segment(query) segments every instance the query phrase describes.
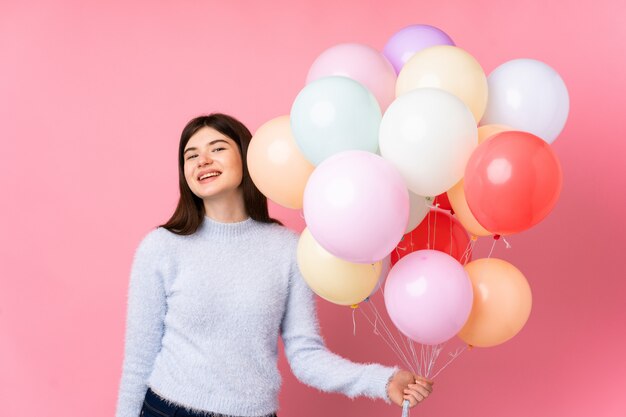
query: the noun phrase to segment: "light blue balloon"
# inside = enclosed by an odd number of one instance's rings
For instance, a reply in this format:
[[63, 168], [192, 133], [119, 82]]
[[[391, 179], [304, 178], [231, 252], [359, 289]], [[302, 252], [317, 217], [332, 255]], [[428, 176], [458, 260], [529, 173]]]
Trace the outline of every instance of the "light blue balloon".
[[290, 114], [291, 128], [296, 142], [306, 159], [316, 166], [331, 155], [348, 150], [361, 150], [375, 153], [378, 149], [378, 134], [382, 116], [379, 104], [374, 96], [365, 86], [350, 78], [338, 76], [322, 77], [312, 82], [302, 89], [294, 101]]

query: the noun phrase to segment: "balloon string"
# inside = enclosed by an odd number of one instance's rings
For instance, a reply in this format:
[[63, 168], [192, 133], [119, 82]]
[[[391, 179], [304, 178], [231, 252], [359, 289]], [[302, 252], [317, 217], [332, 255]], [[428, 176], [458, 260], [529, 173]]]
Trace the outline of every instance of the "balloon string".
[[379, 335], [377, 327], [376, 327], [378, 319], [376, 318], [375, 317], [374, 328], [374, 333], [375, 335]]
[[425, 352], [424, 373], [422, 374], [423, 376], [428, 377], [430, 366], [431, 368], [432, 356], [432, 346], [430, 345], [423, 345], [423, 348]]
[[502, 236], [502, 240], [505, 242], [506, 248], [506, 249], [510, 249], [511, 247], [511, 246], [507, 240], [503, 237]]
[[466, 265], [469, 261], [472, 251], [473, 253], [475, 242], [476, 244], [477, 239], [475, 240], [471, 240], [469, 241], [463, 254], [461, 257], [461, 261], [463, 262], [463, 265]]
[[431, 236], [430, 230], [431, 230], [430, 226], [430, 222], [431, 212], [429, 208], [427, 221], [428, 229], [427, 247], [427, 249], [430, 249], [430, 238], [431, 240], [430, 234]]
[[356, 336], [356, 321], [355, 316], [356, 308], [352, 308], [352, 312], [353, 330], [353, 336]]
[[[378, 282], [380, 290], [384, 297], [384, 285], [386, 280], [386, 276], [382, 276], [383, 272], [383, 269], [385, 265], [385, 260], [384, 258], [381, 264], [381, 271], [378, 278]], [[375, 273], [376, 271], [375, 264], [372, 264], [372, 269]], [[371, 296], [366, 298], [366, 301], [369, 301]]]
[[466, 350], [467, 346], [465, 344], [461, 349], [457, 349], [454, 353], [450, 353], [450, 359], [433, 375], [432, 379], [436, 378], [441, 372], [457, 358]]
[[[452, 240], [452, 219], [451, 217], [449, 220], [449, 234], [450, 240], [449, 238], [450, 246], [450, 251], [449, 255], [452, 256], [452, 247], [453, 249]], [[450, 216], [452, 217], [452, 215]], [[467, 251], [467, 248], [466, 249]]]
[[426, 377], [431, 377], [429, 376], [433, 374], [432, 373], [434, 365], [440, 354], [443, 349], [444, 344], [439, 344], [431, 347], [431, 355], [428, 368], [426, 375]]
[[425, 352], [424, 345], [421, 345], [420, 348], [420, 354], [421, 358], [419, 370], [419, 375], [424, 375], [426, 370], [424, 365], [426, 362], [426, 357]]
[[400, 354], [397, 349], [399, 348], [393, 346], [393, 345], [382, 333], [378, 331], [376, 326], [362, 308], [360, 311], [366, 319], [371, 324], [374, 326], [374, 333], [379, 336], [380, 336], [382, 340], [383, 340], [394, 353], [398, 359], [406, 364], [409, 369], [411, 369], [411, 368], [410, 364], [406, 361], [406, 358], [403, 358], [401, 354]]
[[428, 377], [428, 370], [430, 366], [431, 358], [431, 346], [429, 345], [424, 345], [423, 348], [424, 348], [426, 353], [425, 354], [424, 371], [423, 376]]
[[[432, 249], [436, 250], [436, 244], [435, 246], [436, 238], [436, 227], [438, 215], [437, 216], [437, 211], [435, 211], [434, 218], [433, 237], [433, 245]], [[438, 202], [437, 205], [438, 206], [439, 206]]]
[[394, 337], [392, 333], [389, 329], [387, 325], [373, 302], [368, 303], [370, 308], [380, 324], [381, 324], [383, 329], [396, 348], [396, 350], [400, 355], [402, 360], [407, 364], [408, 368], [415, 372], [412, 365], [411, 365], [409, 360], [399, 344]]
[[[458, 349], [453, 353], [448, 353], [449, 357], [448, 361], [437, 371], [435, 365], [445, 347], [446, 343], [435, 345], [424, 345], [416, 342], [399, 333], [401, 344], [397, 341], [392, 332], [381, 315], [376, 305], [370, 297], [365, 304], [373, 316], [373, 318], [366, 312], [366, 308], [360, 308], [358, 309], [373, 328], [373, 333], [381, 338], [387, 345], [395, 355], [408, 369], [414, 373], [431, 379], [435, 378], [464, 352], [468, 346], [466, 345]], [[416, 343], [420, 348], [419, 353], [416, 348]], [[353, 323], [355, 323], [354, 314], [353, 310]]]
[[413, 357], [414, 364], [416, 364], [416, 368], [419, 368], [419, 363], [415, 349], [413, 340], [409, 339], [409, 343], [411, 352]]
[[363, 309], [359, 310], [364, 316], [368, 322], [373, 325], [374, 329], [374, 334], [375, 334], [381, 337], [398, 358], [402, 361], [403, 361], [403, 359], [398, 351], [398, 347], [393, 345], [385, 336], [385, 335], [378, 330], [376, 323], [378, 322], [378, 318], [376, 316], [376, 320], [373, 324], [369, 316], [367, 315]]
[[[410, 361], [407, 356], [398, 343], [387, 325], [378, 311], [375, 304], [371, 302], [370, 306], [382, 325], [384, 329], [390, 338], [397, 347], [398, 350], [401, 354], [404, 359], [405, 363], [407, 363], [412, 371], [415, 372], [414, 367], [410, 363]], [[400, 338], [406, 350], [408, 351], [402, 335]]]
[[[410, 349], [407, 343], [408, 340], [410, 340], [402, 335], [401, 334], [400, 339], [404, 347], [406, 353], [409, 358], [410, 358], [411, 354], [410, 353]], [[415, 373], [415, 371], [414, 367], [410, 369]]]
[[494, 250], [497, 240], [494, 237], [493, 243], [491, 249], [487, 258], [490, 258]]

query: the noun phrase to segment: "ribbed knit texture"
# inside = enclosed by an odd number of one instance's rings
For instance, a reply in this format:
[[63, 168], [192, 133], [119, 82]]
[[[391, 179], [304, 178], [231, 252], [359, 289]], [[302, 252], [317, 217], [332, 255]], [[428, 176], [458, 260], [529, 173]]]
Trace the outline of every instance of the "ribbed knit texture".
[[300, 275], [296, 260], [297, 235], [283, 226], [261, 223], [250, 219], [237, 223], [220, 223], [206, 217], [197, 232], [189, 236], [178, 236], [161, 227], [149, 233], [140, 244], [135, 255], [130, 278], [124, 361], [116, 417], [138, 417], [148, 386], [164, 398], [188, 408], [236, 416], [264, 416], [278, 411], [278, 396], [281, 380], [277, 367], [278, 337], [282, 336], [288, 361], [295, 376], [304, 383], [324, 391], [345, 393], [348, 397], [365, 396], [387, 400], [386, 384], [396, 369], [376, 364], [356, 364], [328, 351], [320, 337], [313, 294]]

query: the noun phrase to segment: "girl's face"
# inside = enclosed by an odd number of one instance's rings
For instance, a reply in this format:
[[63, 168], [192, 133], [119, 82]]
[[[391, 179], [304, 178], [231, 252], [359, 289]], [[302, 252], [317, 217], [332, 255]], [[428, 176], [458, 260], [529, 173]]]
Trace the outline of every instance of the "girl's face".
[[242, 168], [242, 158], [237, 143], [229, 137], [210, 127], [202, 127], [189, 140], [185, 148], [183, 156], [184, 160], [184, 172], [187, 183], [193, 193], [204, 200], [213, 198], [226, 196], [232, 193], [241, 193], [240, 186], [243, 177]]

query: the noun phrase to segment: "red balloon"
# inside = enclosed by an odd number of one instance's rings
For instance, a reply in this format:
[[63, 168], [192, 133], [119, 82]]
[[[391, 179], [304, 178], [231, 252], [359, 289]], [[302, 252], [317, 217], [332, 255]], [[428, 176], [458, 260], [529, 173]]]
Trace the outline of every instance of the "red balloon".
[[486, 229], [495, 234], [506, 235], [523, 231], [533, 226], [546, 217], [556, 204], [562, 187], [562, 173], [559, 161], [549, 144], [533, 134], [519, 131], [507, 131], [495, 135], [483, 142], [474, 150], [466, 167], [464, 181], [464, 189], [468, 206], [478, 222]]
[[[452, 208], [447, 195], [447, 191], [443, 193], [434, 198], [433, 204], [441, 209], [450, 211], [453, 209]], [[438, 206], [436, 205], [439, 204]]]
[[397, 246], [395, 250], [391, 252], [391, 262], [393, 266], [400, 259], [409, 254], [418, 250], [427, 249], [432, 249], [440, 251], [450, 255], [463, 264], [471, 260], [471, 253], [464, 254], [469, 247], [470, 237], [459, 221], [449, 213], [445, 211], [437, 209], [431, 209], [429, 213], [419, 225], [412, 231], [404, 236], [402, 240]]

